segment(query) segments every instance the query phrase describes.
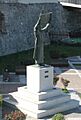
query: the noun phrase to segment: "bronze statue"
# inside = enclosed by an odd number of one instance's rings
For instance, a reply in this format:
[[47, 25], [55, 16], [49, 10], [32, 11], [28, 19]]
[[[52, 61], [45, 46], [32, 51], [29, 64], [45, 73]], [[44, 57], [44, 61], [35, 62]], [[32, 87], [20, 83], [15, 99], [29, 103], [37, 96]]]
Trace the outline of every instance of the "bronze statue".
[[35, 43], [33, 57], [35, 61], [35, 64], [39, 64], [40, 65], [44, 64], [44, 38], [43, 34], [47, 29], [49, 26], [51, 20], [51, 16], [52, 14], [50, 11], [49, 13], [45, 13], [45, 14], [40, 13], [39, 18], [35, 26], [34, 27], [34, 31]]

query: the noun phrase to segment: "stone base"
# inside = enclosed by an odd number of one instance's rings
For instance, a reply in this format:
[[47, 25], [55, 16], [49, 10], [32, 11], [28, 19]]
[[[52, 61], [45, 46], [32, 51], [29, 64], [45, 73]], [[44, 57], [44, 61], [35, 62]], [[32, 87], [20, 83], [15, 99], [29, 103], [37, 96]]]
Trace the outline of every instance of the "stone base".
[[31, 65], [26, 67], [27, 77], [27, 85], [28, 91], [32, 92], [37, 93], [44, 91], [46, 91], [53, 88], [53, 67], [48, 65], [41, 66], [37, 64], [38, 65]]
[[66, 94], [65, 94], [60, 90], [62, 89], [54, 89], [48, 90], [44, 92], [36, 93], [37, 94], [33, 93], [30, 93], [27, 88], [28, 87], [20, 87], [19, 89], [18, 87], [18, 92], [16, 92], [10, 93], [10, 98], [5, 98], [4, 101], [6, 101], [6, 102], [15, 106], [21, 110], [21, 111], [29, 116], [32, 116], [34, 118], [38, 118], [36, 119], [43, 118], [46, 116], [52, 115], [59, 112], [63, 112], [74, 108], [79, 107], [79, 101], [74, 100], [70, 98], [70, 95]]

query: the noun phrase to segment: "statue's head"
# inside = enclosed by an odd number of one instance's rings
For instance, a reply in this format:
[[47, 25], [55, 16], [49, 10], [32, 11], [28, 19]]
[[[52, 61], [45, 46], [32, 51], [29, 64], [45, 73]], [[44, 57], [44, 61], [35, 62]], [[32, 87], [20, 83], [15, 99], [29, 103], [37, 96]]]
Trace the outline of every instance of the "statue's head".
[[44, 13], [40, 13], [40, 23], [42, 28], [45, 27], [46, 24], [51, 22], [52, 14], [52, 12], [48, 12], [46, 13], [42, 14]]

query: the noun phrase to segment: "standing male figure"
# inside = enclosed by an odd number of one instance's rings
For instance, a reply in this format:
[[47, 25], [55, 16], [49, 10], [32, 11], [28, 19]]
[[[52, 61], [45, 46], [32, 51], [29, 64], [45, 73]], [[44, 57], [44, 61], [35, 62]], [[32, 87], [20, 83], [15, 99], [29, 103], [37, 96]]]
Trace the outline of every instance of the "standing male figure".
[[35, 26], [34, 27], [34, 31], [35, 43], [33, 57], [35, 61], [35, 64], [42, 65], [44, 64], [44, 38], [43, 31], [44, 33], [47, 29], [50, 23], [51, 19], [51, 14], [52, 14], [50, 11], [49, 13], [45, 13], [45, 14], [40, 13], [39, 18]]

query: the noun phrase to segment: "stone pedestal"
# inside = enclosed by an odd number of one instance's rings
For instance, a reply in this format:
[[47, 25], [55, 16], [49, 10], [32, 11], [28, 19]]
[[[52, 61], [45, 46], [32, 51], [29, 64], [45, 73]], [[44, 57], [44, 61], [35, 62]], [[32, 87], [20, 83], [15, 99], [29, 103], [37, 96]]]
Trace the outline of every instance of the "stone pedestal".
[[27, 66], [27, 87], [29, 91], [33, 92], [37, 93], [35, 92], [40, 92], [48, 90], [53, 88], [53, 67], [52, 66], [44, 65], [46, 66], [32, 65], [31, 66]]
[[33, 118], [39, 119], [40, 118], [44, 118], [46, 116], [52, 115], [56, 113], [66, 111], [75, 108], [79, 106], [79, 102], [70, 98], [70, 95], [66, 94], [65, 94], [60, 90], [62, 89], [56, 88], [58, 89], [53, 88], [53, 67], [49, 66], [40, 66], [42, 67], [35, 65], [31, 65], [33, 66], [27, 66], [27, 86], [22, 87], [18, 88], [18, 91], [16, 92], [10, 93], [10, 98], [5, 98], [4, 101], [9, 104], [14, 105], [24, 113]]

